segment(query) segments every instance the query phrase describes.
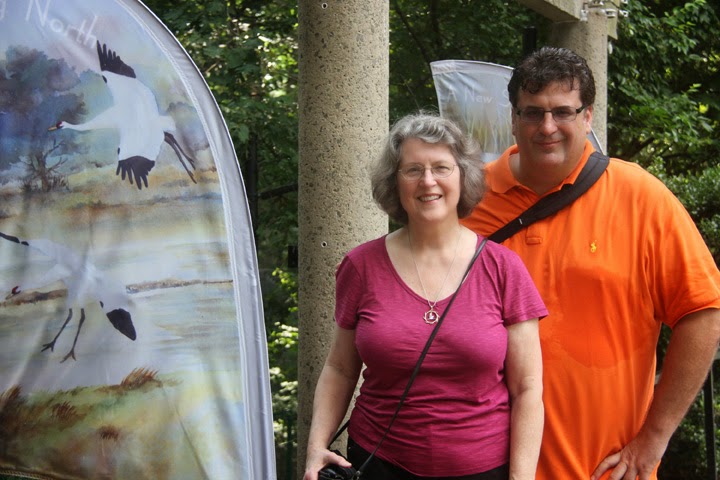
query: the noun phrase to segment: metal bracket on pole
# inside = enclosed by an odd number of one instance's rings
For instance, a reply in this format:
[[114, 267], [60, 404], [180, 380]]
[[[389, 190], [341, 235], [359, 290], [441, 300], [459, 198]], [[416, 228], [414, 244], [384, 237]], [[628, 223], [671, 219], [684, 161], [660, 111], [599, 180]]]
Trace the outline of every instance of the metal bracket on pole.
[[621, 17], [627, 18], [630, 13], [626, 10], [622, 9], [621, 6], [627, 6], [629, 1], [630, 0], [620, 0], [619, 4], [614, 1], [594, 0], [584, 1], [580, 14], [580, 21], [586, 22], [588, 19], [588, 14], [590, 10], [600, 10], [610, 19]]

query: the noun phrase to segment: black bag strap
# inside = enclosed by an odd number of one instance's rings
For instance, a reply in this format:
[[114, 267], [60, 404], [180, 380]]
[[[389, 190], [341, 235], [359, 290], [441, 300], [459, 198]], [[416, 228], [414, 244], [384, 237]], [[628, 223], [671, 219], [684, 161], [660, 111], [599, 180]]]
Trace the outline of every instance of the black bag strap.
[[591, 155], [574, 183], [565, 185], [561, 189], [542, 198], [516, 218], [488, 237], [490, 240], [500, 243], [535, 222], [554, 214], [572, 203], [590, 188], [601, 176], [609, 164], [609, 157], [595, 150]]
[[[430, 335], [423, 349], [411, 375], [394, 413], [381, 439], [373, 451], [357, 471], [353, 478], [357, 479], [361, 478], [363, 471], [372, 459], [386, 438], [402, 406], [415, 379], [418, 374], [422, 363], [446, 315], [453, 303], [460, 289], [468, 276], [473, 265], [489, 239], [483, 238], [468, 266], [458, 287], [453, 294]], [[331, 446], [348, 426], [349, 419], [335, 435], [330, 443]]]

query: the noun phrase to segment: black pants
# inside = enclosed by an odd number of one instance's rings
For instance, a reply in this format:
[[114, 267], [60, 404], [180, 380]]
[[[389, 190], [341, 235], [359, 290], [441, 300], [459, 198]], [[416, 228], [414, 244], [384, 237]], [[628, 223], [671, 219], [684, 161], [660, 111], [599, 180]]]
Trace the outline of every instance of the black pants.
[[[509, 466], [506, 464], [489, 471], [470, 475], [451, 477], [421, 477], [413, 474], [397, 466], [383, 460], [375, 456], [370, 462], [363, 473], [362, 478], [369, 480], [508, 480], [509, 476]], [[371, 454], [364, 450], [351, 439], [353, 438], [348, 438], [348, 459], [356, 469], [360, 467]]]

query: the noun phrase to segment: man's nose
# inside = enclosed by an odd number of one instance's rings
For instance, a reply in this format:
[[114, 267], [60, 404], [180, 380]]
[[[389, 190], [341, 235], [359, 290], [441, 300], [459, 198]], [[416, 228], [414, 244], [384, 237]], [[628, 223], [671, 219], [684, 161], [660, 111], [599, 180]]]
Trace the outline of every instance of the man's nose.
[[543, 119], [540, 122], [539, 128], [543, 133], [550, 132], [554, 132], [557, 128], [557, 123], [549, 110], [544, 113]]

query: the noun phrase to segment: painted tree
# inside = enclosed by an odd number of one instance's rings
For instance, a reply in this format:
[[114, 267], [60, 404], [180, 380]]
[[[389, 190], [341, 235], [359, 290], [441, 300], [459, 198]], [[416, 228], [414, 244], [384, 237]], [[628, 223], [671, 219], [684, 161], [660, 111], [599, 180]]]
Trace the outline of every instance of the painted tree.
[[81, 80], [63, 59], [49, 59], [45, 54], [37, 50], [19, 46], [8, 47], [5, 55], [6, 60], [0, 64], [0, 131], [4, 132], [0, 137], [0, 180], [2, 172], [21, 167], [27, 172], [24, 187], [28, 190], [38, 190], [47, 191], [64, 186], [69, 166], [69, 156], [87, 152], [83, 143], [70, 136], [52, 136], [47, 130], [62, 117], [72, 121], [82, 117], [85, 111], [82, 97], [71, 91]]

